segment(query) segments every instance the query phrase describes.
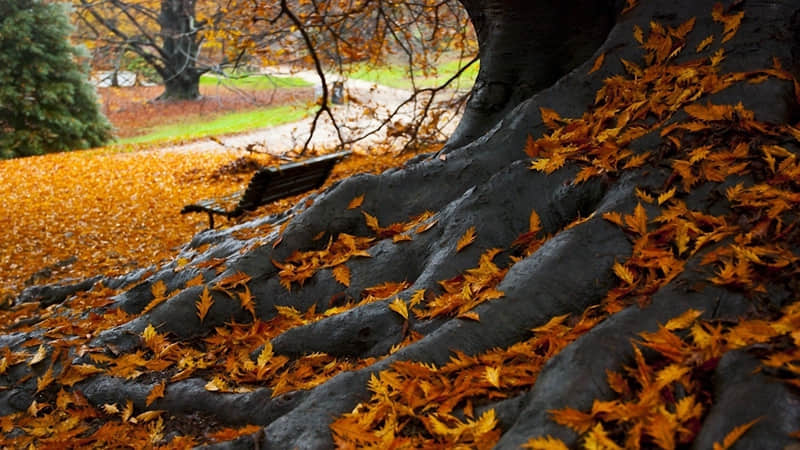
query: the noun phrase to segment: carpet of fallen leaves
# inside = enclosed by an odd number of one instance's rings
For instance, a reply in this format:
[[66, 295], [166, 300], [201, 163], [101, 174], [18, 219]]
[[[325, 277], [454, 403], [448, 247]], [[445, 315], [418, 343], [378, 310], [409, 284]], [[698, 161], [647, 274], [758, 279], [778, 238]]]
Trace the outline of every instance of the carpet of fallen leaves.
[[[612, 314], [628, 306], [648, 303], [650, 296], [683, 272], [690, 257], [700, 258], [708, 283], [746, 292], [758, 303], [767, 283], [797, 289], [800, 193], [800, 164], [792, 150], [800, 141], [800, 130], [790, 124], [763, 124], [742, 105], [714, 105], [699, 99], [739, 83], [760, 83], [772, 78], [798, 84], [778, 63], [757, 72], [720, 73], [719, 63], [726, 57], [722, 45], [735, 34], [744, 13], [728, 13], [719, 5], [711, 13], [723, 30], [694, 49], [684, 48], [695, 19], [673, 29], [653, 22], [647, 35], [637, 27], [633, 35], [645, 51], [644, 66], [625, 61], [626, 74], [606, 79], [594, 105], [581, 118], [563, 118], [550, 108], [540, 111], [549, 133], [526, 144], [532, 170], [550, 173], [569, 161], [583, 166], [574, 183], [654, 163], [670, 166], [673, 174], [661, 189], [637, 189], [638, 205], [628, 214], [613, 212], [602, 217], [625, 230], [635, 249], [631, 257], [612, 266], [619, 281], [602, 302], [579, 314], [559, 316], [532, 330], [527, 340], [472, 356], [457, 353], [442, 367], [406, 360], [373, 375], [367, 384], [372, 396], [330, 426], [340, 448], [491, 448], [501, 435], [495, 411], [484, 406], [530, 389], [547, 360]], [[88, 316], [86, 309], [109, 304], [111, 292], [100, 287], [67, 300], [61, 310], [28, 304], [0, 312], [0, 326], [24, 333], [36, 327], [47, 331], [43, 338], [26, 342], [26, 351], [0, 353], [0, 374], [18, 363], [37, 367], [37, 398], [27, 411], [0, 418], [0, 428], [12, 447], [114, 446], [121, 434], [129, 445], [183, 447], [226, 440], [257, 431], [258, 427], [225, 428], [200, 416], [195, 424], [169, 418], [157, 407], [172, 383], [203, 372], [210, 392], [244, 392], [268, 386], [274, 395], [319, 385], [338, 373], [371, 365], [375, 358], [342, 360], [320, 352], [295, 358], [274, 354], [269, 340], [287, 330], [369, 302], [387, 299], [387, 307], [405, 320], [452, 317], [481, 321], [474, 306], [504, 296], [496, 288], [509, 269], [494, 262], [500, 249], [485, 250], [476, 267], [441, 283], [443, 293], [435, 295], [420, 291], [406, 301], [396, 297], [409, 283], [386, 283], [366, 289], [361, 299], [320, 311], [277, 306], [278, 315], [267, 322], [257, 321], [247, 273], [235, 273], [205, 287], [196, 303], [197, 318], [203, 322], [216, 307], [209, 291], [223, 291], [254, 317], [251, 323], [228, 323], [202, 339], [180, 341], [149, 326], [141, 334], [142, 348], [112, 357], [103, 349], [82, 348], [93, 364], [72, 365], [65, 348], [79, 349], [94, 333], [132, 319], [118, 309]], [[67, 272], [78, 275], [123, 271], [136, 258], [153, 263], [175, 254], [173, 249], [205, 224], [176, 215], [183, 203], [235, 190], [244, 180], [234, 168], [250, 166], [236, 153], [197, 153], [197, 157], [159, 152], [112, 154], [94, 151], [0, 163], [0, 174], [19, 181], [0, 196], [17, 201], [7, 208], [20, 218], [1, 223], [7, 229], [1, 262], [11, 269], [1, 275], [18, 284], [30, 268], [76, 255]], [[800, 304], [795, 300], [782, 308], [734, 321], [701, 320], [701, 311], [689, 310], [634, 340], [634, 365], [607, 372], [607, 382], [618, 398], [595, 401], [590, 410], [563, 409], [550, 411], [553, 420], [578, 432], [584, 448], [677, 448], [693, 440], [713, 397], [710, 378], [723, 353], [757, 344], [763, 367], [796, 388], [800, 370]], [[399, 245], [438, 225], [436, 213], [426, 213], [403, 222], [381, 226], [378, 218], [362, 210], [370, 236], [331, 235], [321, 250], [299, 251], [276, 263], [283, 286], [290, 291], [322, 269], [331, 269], [337, 282], [349, 286], [351, 273], [346, 263], [388, 237]], [[97, 373], [133, 379], [146, 375], [153, 381], [145, 401], [91, 406], [72, 385]], [[727, 181], [725, 210], [717, 215], [690, 209], [687, 200], [699, 183]], [[510, 244], [512, 264], [535, 251], [552, 236], [543, 235], [538, 213], [531, 211], [529, 230]], [[332, 180], [363, 170], [398, 164], [397, 158], [355, 157], [337, 166]], [[627, 144], [652, 131], [666, 138], [666, 148], [632, 151]], [[566, 450], [564, 442], [549, 436], [531, 436], [525, 448]], [[736, 425], [714, 448], [728, 449], [757, 422]], [[149, 310], [175, 296], [161, 283], [152, 284]], [[713, 54], [678, 63], [674, 58], [682, 52], [700, 52], [716, 42]], [[477, 235], [472, 227], [456, 240], [455, 253], [473, 244]], [[411, 331], [389, 354], [421, 338]], [[198, 263], [224, 271], [224, 259]], [[365, 196], [356, 196], [347, 208], [360, 209]], [[292, 203], [288, 200], [256, 213], [276, 211]], [[186, 287], [205, 283], [200, 275], [186, 283]], [[592, 217], [578, 219], [566, 227], [578, 226]], [[685, 119], [669, 121], [685, 111]], [[39, 323], [25, 322], [35, 314]]]
[[98, 92], [104, 114], [108, 117], [115, 129], [115, 135], [121, 138], [136, 136], [145, 133], [152, 127], [184, 123], [212, 119], [229, 112], [238, 112], [273, 106], [311, 101], [313, 97], [313, 88], [300, 88], [265, 90], [234, 90], [220, 86], [201, 86], [201, 96], [200, 100], [163, 102], [154, 100], [164, 90], [160, 86], [136, 86], [134, 87], [113, 87], [99, 88]]
[[[38, 284], [99, 274], [118, 275], [163, 261], [176, 253], [176, 249], [190, 240], [193, 235], [209, 226], [205, 215], [180, 215], [180, 210], [185, 205], [206, 198], [222, 197], [243, 188], [258, 165], [277, 165], [285, 162], [274, 157], [237, 150], [212, 150], [187, 153], [146, 150], [123, 153], [100, 149], [47, 155], [39, 157], [0, 161], [0, 208], [5, 212], [0, 218], [0, 225], [5, 231], [0, 238], [0, 299], [7, 300], [28, 284]], [[412, 154], [396, 157], [390, 154], [368, 156], [356, 154], [336, 166], [326, 185], [351, 174], [367, 171], [378, 172], [400, 164]], [[258, 210], [255, 214], [277, 212], [292, 205], [297, 196], [272, 203]]]

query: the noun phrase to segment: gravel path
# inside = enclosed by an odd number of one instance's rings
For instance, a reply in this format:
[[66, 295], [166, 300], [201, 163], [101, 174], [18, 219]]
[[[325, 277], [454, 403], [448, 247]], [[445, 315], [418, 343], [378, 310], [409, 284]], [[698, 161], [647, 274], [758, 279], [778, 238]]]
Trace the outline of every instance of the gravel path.
[[[352, 139], [378, 127], [393, 110], [411, 95], [410, 91], [388, 87], [357, 79], [349, 79], [344, 82], [345, 91], [349, 101], [342, 105], [332, 105], [332, 110], [345, 140]], [[258, 129], [238, 134], [218, 136], [213, 140], [207, 138], [176, 146], [162, 148], [162, 151], [205, 151], [215, 149], [239, 150], [250, 146], [258, 151], [280, 154], [302, 147], [311, 129], [313, 115], [302, 120], [268, 128]], [[331, 147], [340, 144], [337, 134], [327, 114], [323, 114], [320, 118], [310, 144], [311, 148]], [[369, 152], [377, 146], [384, 146], [387, 141], [393, 149], [401, 147], [405, 142], [399, 139], [386, 140], [386, 126], [378, 132], [352, 145], [351, 150]], [[316, 72], [310, 71], [291, 72], [278, 70], [269, 72], [279, 75], [288, 75], [304, 79], [314, 84], [317, 90], [321, 90]], [[415, 114], [415, 105], [411, 103], [402, 108], [397, 116], [392, 119], [392, 123], [408, 123]], [[443, 137], [450, 134], [457, 124], [459, 116], [451, 113], [448, 117], [443, 117]], [[338, 78], [331, 74], [328, 78], [329, 89], [333, 81]], [[440, 94], [444, 99], [449, 94]]]

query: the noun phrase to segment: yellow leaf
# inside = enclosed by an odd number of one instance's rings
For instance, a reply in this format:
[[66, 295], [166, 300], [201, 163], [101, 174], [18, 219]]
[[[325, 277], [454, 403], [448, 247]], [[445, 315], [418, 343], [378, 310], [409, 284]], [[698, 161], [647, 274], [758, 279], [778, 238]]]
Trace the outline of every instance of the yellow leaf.
[[219, 376], [214, 376], [205, 386], [205, 390], [212, 392], [226, 392], [231, 390], [227, 385]]
[[632, 271], [617, 262], [615, 262], [613, 266], [613, 270], [615, 274], [629, 285], [634, 285], [634, 275]]
[[195, 303], [197, 311], [197, 315], [201, 322], [203, 321], [214, 301], [209, 292], [207, 287], [205, 287], [201, 295], [199, 300]]
[[[122, 410], [120, 414], [123, 422], [128, 422], [131, 417], [133, 414], [133, 403], [131, 399], [127, 400], [125, 408]], [[133, 419], [134, 421], [137, 419]]]
[[408, 304], [412, 307], [416, 306], [421, 303], [424, 299], [425, 293], [425, 289], [421, 289], [416, 291], [415, 292], [412, 296]]
[[676, 192], [676, 188], [674, 186], [673, 188], [666, 192], [659, 195], [657, 201], [658, 205], [661, 205], [670, 199], [674, 196]]
[[538, 437], [529, 439], [525, 444], [521, 447], [525, 449], [538, 450], [569, 450], [565, 443], [561, 440], [548, 435], [543, 437]]
[[468, 228], [459, 240], [456, 247], [456, 251], [459, 252], [474, 242], [476, 237], [475, 234], [475, 226]]
[[590, 74], [595, 72], [601, 68], [604, 61], [605, 56], [605, 52], [603, 52], [596, 58], [591, 69], [588, 73]]
[[361, 195], [356, 197], [352, 199], [348, 205], [347, 209], [350, 210], [358, 208], [363, 204], [364, 199], [365, 195]]
[[499, 368], [491, 367], [486, 367], [484, 378], [493, 386], [497, 388], [501, 388], [500, 379]]
[[736, 427], [725, 436], [723, 440], [722, 444], [714, 443], [713, 448], [715, 450], [726, 450], [730, 448], [734, 443], [744, 435], [746, 431], [756, 423], [762, 419], [760, 417], [753, 420], [742, 425]]
[[587, 450], [621, 450], [622, 448], [613, 441], [607, 434], [601, 423], [597, 423], [586, 436], [584, 440], [584, 444], [583, 448]]
[[119, 414], [120, 411], [116, 404], [103, 404], [102, 407], [105, 413], [110, 415]]
[[394, 311], [400, 315], [406, 320], [408, 320], [408, 310], [406, 305], [404, 301], [399, 298], [397, 298], [389, 304], [389, 308]]
[[42, 361], [46, 357], [47, 351], [46, 347], [42, 344], [43, 345], [40, 345], [35, 353], [31, 359], [28, 363], [29, 366], [32, 366]]
[[689, 328], [695, 321], [699, 317], [702, 315], [703, 311], [690, 309], [685, 312], [679, 316], [671, 319], [663, 327], [671, 331]]
[[661, 387], [665, 387], [674, 382], [678, 381], [682, 378], [687, 374], [688, 374], [690, 369], [687, 367], [683, 367], [676, 364], [670, 364], [659, 371], [656, 376], [657, 381]]
[[150, 406], [156, 399], [164, 397], [166, 384], [163, 379], [162, 382], [153, 386], [153, 387], [149, 393], [146, 398], [146, 406]]
[[350, 285], [350, 279], [351, 277], [349, 268], [343, 264], [337, 266], [332, 269], [332, 274], [335, 280], [347, 287], [351, 286]]
[[477, 421], [468, 421], [467, 427], [477, 442], [480, 438], [480, 437], [490, 432], [497, 426], [497, 422], [494, 409], [489, 409], [481, 415]]
[[261, 352], [259, 354], [257, 358], [257, 366], [260, 368], [264, 368], [273, 356], [273, 349], [272, 345], [270, 341], [266, 341]]
[[647, 203], [653, 203], [655, 200], [652, 195], [644, 191], [637, 187], [635, 189], [635, 193], [638, 198]]

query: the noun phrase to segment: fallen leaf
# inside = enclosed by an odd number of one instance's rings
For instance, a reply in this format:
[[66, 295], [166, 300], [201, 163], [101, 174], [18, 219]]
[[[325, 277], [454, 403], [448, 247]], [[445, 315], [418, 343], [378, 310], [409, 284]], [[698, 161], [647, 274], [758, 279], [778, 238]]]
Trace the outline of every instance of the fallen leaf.
[[365, 197], [366, 196], [362, 194], [362, 195], [356, 197], [352, 199], [348, 205], [347, 209], [350, 210], [358, 208], [362, 205]]
[[146, 398], [146, 406], [150, 406], [156, 399], [164, 397], [165, 393], [166, 382], [162, 379], [161, 383], [154, 385], [149, 393]]
[[456, 247], [456, 251], [459, 252], [474, 242], [476, 238], [475, 231], [475, 226], [468, 228], [458, 241]]

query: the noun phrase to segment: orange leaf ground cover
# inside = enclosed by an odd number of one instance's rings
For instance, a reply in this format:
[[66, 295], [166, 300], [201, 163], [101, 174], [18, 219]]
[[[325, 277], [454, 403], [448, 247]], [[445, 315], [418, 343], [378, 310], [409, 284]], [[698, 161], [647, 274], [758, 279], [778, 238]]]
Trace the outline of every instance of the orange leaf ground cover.
[[[189, 153], [153, 150], [119, 153], [101, 149], [48, 155], [39, 157], [0, 161], [0, 211], [0, 226], [5, 231], [0, 238], [0, 299], [8, 300], [26, 286], [26, 281], [40, 283], [102, 274], [115, 275], [155, 264], [175, 254], [178, 247], [188, 242], [194, 234], [208, 227], [205, 215], [182, 216], [178, 213], [184, 205], [206, 198], [220, 197], [243, 188], [254, 169], [252, 164], [240, 164], [250, 158], [264, 165], [280, 164], [276, 158], [266, 155], [252, 155], [238, 150], [214, 150]], [[398, 157], [387, 154], [375, 156], [354, 155], [335, 168], [327, 184], [351, 174], [365, 171], [378, 172], [402, 163], [411, 154]], [[276, 212], [291, 205], [299, 196], [282, 200], [261, 208], [255, 215]], [[245, 165], [244, 173], [236, 168]], [[217, 170], [226, 165], [227, 170]]]

